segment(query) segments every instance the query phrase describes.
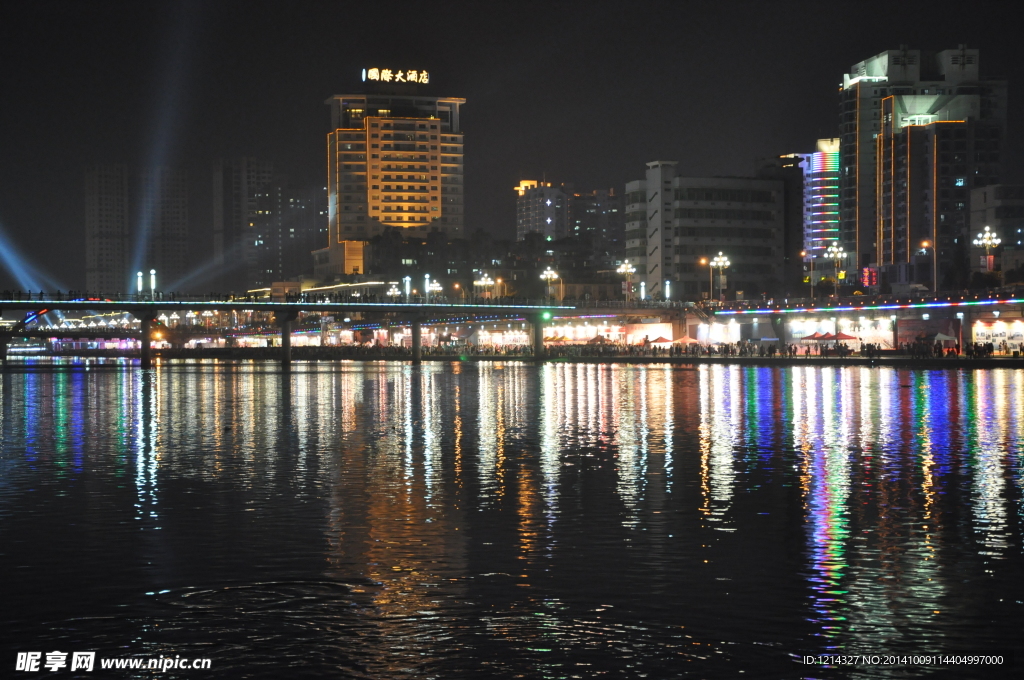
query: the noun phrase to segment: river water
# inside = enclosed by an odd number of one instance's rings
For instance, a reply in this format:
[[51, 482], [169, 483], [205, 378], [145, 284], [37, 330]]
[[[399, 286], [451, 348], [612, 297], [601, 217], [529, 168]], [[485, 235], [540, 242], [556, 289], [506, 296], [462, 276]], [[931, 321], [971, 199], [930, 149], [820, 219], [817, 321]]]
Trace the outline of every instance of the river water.
[[[333, 362], [298, 364], [286, 375], [275, 364], [198, 362], [167, 363], [146, 373], [122, 363], [31, 365], [0, 374], [0, 620], [3, 664], [14, 664], [17, 651], [94, 650], [99, 657], [209, 657], [213, 670], [170, 670], [161, 677], [359, 678], [1002, 677], [1009, 669], [857, 666], [833, 669], [800, 665], [800, 657], [831, 652], [878, 654], [1018, 654], [1023, 628], [1024, 371], [596, 364]], [[79, 677], [154, 677], [153, 672], [107, 671]]]

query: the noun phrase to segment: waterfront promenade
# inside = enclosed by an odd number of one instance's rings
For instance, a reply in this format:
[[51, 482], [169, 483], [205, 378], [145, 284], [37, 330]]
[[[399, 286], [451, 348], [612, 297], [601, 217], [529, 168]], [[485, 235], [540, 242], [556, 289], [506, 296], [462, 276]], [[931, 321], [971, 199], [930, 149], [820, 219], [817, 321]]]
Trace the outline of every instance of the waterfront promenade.
[[[869, 357], [855, 354], [843, 357], [814, 355], [784, 356], [749, 356], [714, 354], [673, 354], [660, 350], [639, 350], [633, 353], [558, 354], [559, 347], [539, 360], [534, 357], [531, 347], [523, 347], [518, 351], [491, 353], [476, 351], [451, 351], [447, 348], [429, 348], [423, 352], [421, 360], [435, 362], [528, 362], [689, 365], [712, 364], [728, 364], [770, 366], [866, 366], [938, 369], [1011, 368], [1024, 369], [1024, 358], [998, 355], [981, 357], [916, 357], [909, 354], [892, 354]], [[293, 360], [299, 362], [335, 361], [414, 361], [411, 349], [400, 347], [379, 347], [340, 346], [336, 347], [293, 347]], [[279, 361], [280, 348], [207, 348], [203, 349], [173, 349], [153, 350], [154, 360]], [[61, 354], [26, 355], [20, 358], [26, 360], [62, 357], [139, 359], [139, 351], [77, 350]], [[26, 365], [21, 362], [12, 362], [11, 367]]]

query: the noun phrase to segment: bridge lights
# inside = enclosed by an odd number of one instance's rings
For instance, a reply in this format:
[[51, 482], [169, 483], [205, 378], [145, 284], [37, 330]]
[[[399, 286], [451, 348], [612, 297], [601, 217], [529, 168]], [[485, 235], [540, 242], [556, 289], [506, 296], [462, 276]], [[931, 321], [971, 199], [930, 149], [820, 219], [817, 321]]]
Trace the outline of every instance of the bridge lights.
[[424, 300], [425, 302], [429, 300], [429, 295], [431, 288], [431, 282], [429, 273], [424, 275]]
[[143, 283], [143, 272], [138, 270], [137, 275], [137, 291], [140, 297], [144, 290]]
[[150, 288], [151, 296], [155, 294], [156, 282], [156, 270], [151, 268], [150, 272]]
[[408, 276], [403, 277], [405, 297], [407, 302], [409, 302], [411, 293], [411, 278], [412, 277]]

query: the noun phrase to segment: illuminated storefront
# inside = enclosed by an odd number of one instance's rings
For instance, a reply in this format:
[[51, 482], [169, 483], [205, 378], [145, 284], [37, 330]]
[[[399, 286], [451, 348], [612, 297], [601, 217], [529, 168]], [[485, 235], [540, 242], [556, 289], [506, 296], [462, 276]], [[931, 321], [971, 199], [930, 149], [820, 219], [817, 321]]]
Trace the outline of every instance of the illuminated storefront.
[[[978, 343], [992, 343], [997, 351], [1020, 352], [1024, 343], [1024, 320], [1020, 319], [1004, 320], [994, 319], [996, 320], [977, 320], [972, 326], [972, 341]], [[1006, 349], [1003, 348], [1003, 343], [1006, 343]]]

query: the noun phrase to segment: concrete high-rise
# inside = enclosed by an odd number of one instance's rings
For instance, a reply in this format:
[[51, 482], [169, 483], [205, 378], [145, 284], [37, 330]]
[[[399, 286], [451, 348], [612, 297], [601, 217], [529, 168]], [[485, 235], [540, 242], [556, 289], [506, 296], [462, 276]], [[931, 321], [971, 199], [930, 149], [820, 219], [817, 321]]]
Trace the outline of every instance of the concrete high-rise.
[[189, 269], [188, 252], [188, 197], [186, 176], [183, 172], [165, 167], [145, 169], [141, 174], [139, 223], [136, 230], [136, 238], [143, 238], [146, 245], [142, 265], [147, 281], [149, 269], [157, 269], [158, 290], [172, 291], [181, 285]]
[[658, 161], [647, 164], [646, 178], [626, 184], [626, 263], [633, 265], [636, 271], [632, 278], [633, 285], [649, 297], [665, 297], [665, 283], [669, 282], [668, 299], [695, 299], [715, 294], [710, 288], [709, 261], [720, 252], [730, 260], [730, 268], [725, 271], [723, 291], [748, 297], [772, 294], [781, 287], [783, 275], [783, 182], [778, 180], [715, 177], [701, 178], [677, 176], [675, 161]]
[[255, 263], [257, 242], [256, 233], [257, 195], [269, 185], [274, 175], [274, 165], [268, 161], [243, 157], [217, 160], [213, 166], [213, 257], [219, 272], [218, 279], [219, 288], [241, 292], [251, 287], [250, 275], [256, 267]]
[[517, 192], [516, 209], [516, 241], [523, 241], [529, 233], [538, 233], [548, 240], [556, 240], [569, 236], [569, 198], [563, 190], [549, 183], [532, 180], [523, 180], [513, 189]]
[[979, 50], [960, 47], [935, 53], [904, 49], [886, 51], [853, 66], [840, 87], [840, 239], [846, 251], [854, 255], [849, 264], [863, 270], [877, 264], [882, 280], [903, 281], [912, 273], [921, 241], [937, 244], [931, 264], [940, 287], [956, 284], [966, 265], [967, 198], [969, 190], [998, 182], [1001, 174], [1000, 152], [1006, 129], [1006, 82], [980, 78]]
[[363, 247], [367, 240], [389, 228], [400, 228], [405, 235], [423, 238], [435, 229], [453, 239], [464, 235], [464, 138], [460, 123], [460, 108], [465, 99], [423, 96], [419, 90], [429, 83], [429, 75], [423, 71], [370, 68], [364, 71], [365, 94], [335, 95], [325, 102], [330, 106], [332, 131], [328, 135], [328, 213], [330, 233], [328, 246], [314, 253], [317, 275], [323, 277], [364, 273]]
[[314, 238], [318, 233], [313, 192], [294, 186], [283, 176], [275, 176], [270, 182], [257, 191], [253, 219], [253, 244], [251, 262], [247, 263], [247, 285], [249, 289], [270, 287], [274, 281], [285, 281], [312, 272], [312, 261], [311, 252], [320, 244]]
[[103, 165], [89, 168], [84, 176], [86, 253], [86, 291], [103, 295], [119, 293], [127, 291], [131, 282], [128, 259], [130, 227], [130, 172], [126, 165]]
[[589, 192], [571, 192], [569, 199], [569, 217], [568, 234], [574, 236], [591, 236], [595, 243], [606, 249], [614, 251], [622, 248], [624, 231], [624, 212], [621, 194], [617, 194], [613, 188], [593, 190]]

